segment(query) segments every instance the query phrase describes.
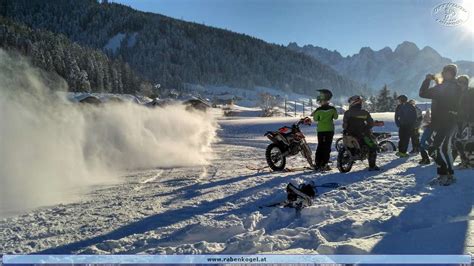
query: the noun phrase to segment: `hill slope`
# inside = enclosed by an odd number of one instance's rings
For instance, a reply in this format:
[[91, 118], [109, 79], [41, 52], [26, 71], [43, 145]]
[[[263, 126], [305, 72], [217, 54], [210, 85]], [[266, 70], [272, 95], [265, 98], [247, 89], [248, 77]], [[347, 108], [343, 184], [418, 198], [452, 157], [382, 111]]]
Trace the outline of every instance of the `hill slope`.
[[0, 16], [0, 47], [6, 50], [18, 52], [30, 59], [35, 66], [42, 69], [52, 77], [60, 76], [67, 82], [71, 91], [90, 92], [134, 93], [147, 83], [134, 72], [128, 65], [118, 60], [112, 60], [105, 54], [99, 50], [84, 47], [72, 42], [64, 36], [41, 30], [35, 30]]
[[361, 86], [354, 82], [343, 77], [331, 68], [308, 56], [290, 50], [282, 46], [267, 43], [258, 39], [224, 30], [178, 20], [156, 14], [141, 12], [119, 4], [100, 4], [92, 0], [67, 1], [39, 0], [30, 1], [22, 0], [18, 1], [0, 0], [0, 14], [26, 24], [33, 28], [44, 29], [65, 35], [75, 42], [92, 47], [106, 50], [110, 55], [128, 62], [132, 68], [147, 78], [166, 87], [182, 88], [185, 83], [208, 85], [223, 85], [246, 88], [257, 86], [271, 87], [283, 90], [313, 95], [316, 88], [331, 88], [339, 95], [348, 95], [361, 90]]

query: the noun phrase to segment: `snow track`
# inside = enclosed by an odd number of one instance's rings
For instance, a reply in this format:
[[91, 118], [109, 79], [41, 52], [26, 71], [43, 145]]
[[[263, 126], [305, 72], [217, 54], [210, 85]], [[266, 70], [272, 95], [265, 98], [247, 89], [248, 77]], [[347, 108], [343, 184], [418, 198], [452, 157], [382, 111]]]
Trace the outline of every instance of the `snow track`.
[[[390, 153], [379, 157], [380, 172], [367, 172], [365, 163], [358, 163], [350, 174], [341, 174], [336, 170], [323, 174], [308, 172], [272, 173], [247, 170], [246, 165], [264, 164], [263, 149], [267, 143], [262, 134], [281, 125], [291, 123], [289, 119], [239, 119], [220, 122], [222, 142], [214, 145], [215, 158], [209, 166], [163, 169], [152, 169], [127, 175], [120, 184], [95, 188], [80, 202], [43, 208], [0, 221], [0, 253], [81, 253], [108, 254], [113, 253], [134, 254], [138, 253], [161, 254], [246, 253], [313, 253], [330, 254], [337, 253], [448, 254], [473, 253], [474, 232], [472, 207], [474, 203], [474, 172], [470, 170], [457, 171], [458, 181], [454, 186], [430, 188], [427, 184], [435, 172], [433, 165], [421, 167], [417, 164], [418, 158], [398, 159]], [[268, 208], [258, 209], [259, 206], [285, 199], [284, 186], [291, 181], [298, 182], [310, 180], [317, 183], [336, 182], [345, 184], [348, 190], [320, 190], [326, 194], [316, 199], [313, 206], [302, 210], [298, 218], [293, 209]], [[315, 136], [313, 127], [306, 130], [313, 149]], [[302, 157], [292, 164], [299, 166], [305, 165]], [[393, 125], [386, 128], [393, 131]]]

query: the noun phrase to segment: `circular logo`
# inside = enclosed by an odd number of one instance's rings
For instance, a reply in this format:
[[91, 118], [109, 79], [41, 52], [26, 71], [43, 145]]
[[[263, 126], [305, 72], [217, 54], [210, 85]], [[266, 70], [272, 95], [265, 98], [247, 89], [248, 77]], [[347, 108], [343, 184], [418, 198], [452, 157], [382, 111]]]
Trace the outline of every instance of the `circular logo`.
[[445, 26], [457, 26], [462, 24], [466, 22], [469, 18], [469, 14], [468, 10], [461, 5], [454, 3], [449, 2], [447, 3], [443, 3], [438, 5], [433, 8], [432, 13], [433, 18], [439, 23]]

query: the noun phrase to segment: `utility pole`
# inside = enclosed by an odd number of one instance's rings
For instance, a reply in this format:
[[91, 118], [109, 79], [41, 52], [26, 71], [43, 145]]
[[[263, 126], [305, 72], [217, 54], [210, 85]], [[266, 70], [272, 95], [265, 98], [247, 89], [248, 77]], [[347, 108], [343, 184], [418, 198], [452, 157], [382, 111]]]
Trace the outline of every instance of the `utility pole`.
[[311, 98], [309, 100], [310, 105], [311, 115], [313, 112], [313, 102]]
[[305, 117], [305, 103], [303, 99], [302, 103], [303, 111], [303, 117]]
[[287, 116], [287, 100], [285, 96], [284, 103], [284, 110], [285, 108], [284, 112], [286, 118]]

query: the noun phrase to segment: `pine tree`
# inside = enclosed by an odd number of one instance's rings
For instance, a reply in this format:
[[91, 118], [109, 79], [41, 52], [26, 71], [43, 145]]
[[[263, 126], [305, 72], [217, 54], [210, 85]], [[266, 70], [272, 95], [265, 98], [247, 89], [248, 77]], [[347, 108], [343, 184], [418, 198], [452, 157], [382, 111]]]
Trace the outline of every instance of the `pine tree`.
[[375, 112], [377, 111], [376, 107], [377, 103], [377, 98], [373, 95], [368, 98], [368, 101], [366, 101], [366, 107], [369, 112]]
[[389, 112], [393, 111], [393, 99], [390, 94], [390, 90], [388, 89], [387, 85], [383, 85], [385, 86], [380, 91], [376, 99], [376, 101], [375, 108], [377, 112]]
[[397, 105], [398, 105], [398, 98], [399, 96], [397, 92], [396, 91], [393, 93], [392, 102], [392, 106], [393, 110], [395, 110]]

